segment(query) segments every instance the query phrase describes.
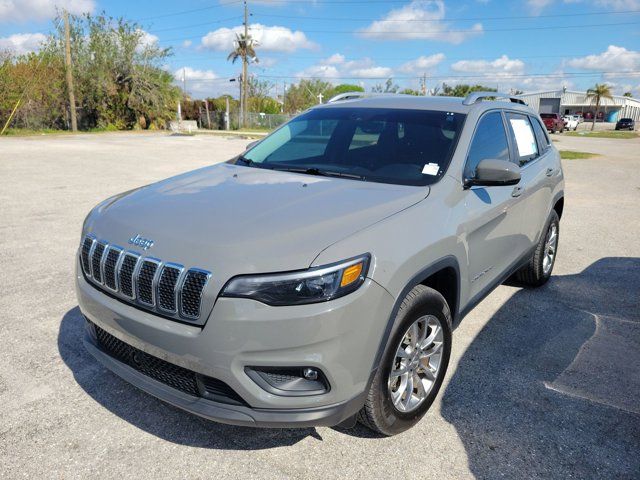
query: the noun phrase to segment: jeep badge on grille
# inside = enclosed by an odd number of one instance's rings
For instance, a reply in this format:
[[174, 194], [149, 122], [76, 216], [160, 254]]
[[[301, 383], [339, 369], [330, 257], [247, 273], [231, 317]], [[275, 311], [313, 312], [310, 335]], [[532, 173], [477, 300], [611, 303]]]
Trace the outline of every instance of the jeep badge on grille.
[[154, 245], [154, 241], [150, 239], [146, 239], [138, 234], [129, 239], [128, 243], [134, 245], [141, 247], [145, 251], [152, 247]]

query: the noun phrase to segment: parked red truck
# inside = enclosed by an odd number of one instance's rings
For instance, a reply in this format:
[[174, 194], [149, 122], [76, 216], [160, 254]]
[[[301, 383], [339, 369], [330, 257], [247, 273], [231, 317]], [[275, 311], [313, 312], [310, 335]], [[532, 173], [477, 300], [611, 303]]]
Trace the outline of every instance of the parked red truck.
[[554, 133], [558, 131], [561, 133], [564, 131], [565, 126], [563, 118], [559, 114], [555, 113], [541, 113], [540, 116], [543, 121], [545, 126], [549, 132]]

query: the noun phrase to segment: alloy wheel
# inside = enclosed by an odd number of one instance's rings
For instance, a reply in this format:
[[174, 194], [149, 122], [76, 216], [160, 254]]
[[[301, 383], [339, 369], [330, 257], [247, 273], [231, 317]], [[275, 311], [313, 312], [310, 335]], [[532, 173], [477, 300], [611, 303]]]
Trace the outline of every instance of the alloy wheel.
[[552, 223], [549, 228], [547, 234], [545, 242], [543, 262], [543, 272], [546, 276], [550, 272], [554, 262], [557, 248], [558, 240], [558, 228], [556, 223]]
[[411, 412], [418, 408], [425, 400], [435, 384], [440, 368], [442, 357], [444, 338], [444, 332], [439, 319], [431, 314], [419, 318], [408, 328], [396, 350], [388, 380], [388, 388], [392, 403], [397, 410], [403, 413]]

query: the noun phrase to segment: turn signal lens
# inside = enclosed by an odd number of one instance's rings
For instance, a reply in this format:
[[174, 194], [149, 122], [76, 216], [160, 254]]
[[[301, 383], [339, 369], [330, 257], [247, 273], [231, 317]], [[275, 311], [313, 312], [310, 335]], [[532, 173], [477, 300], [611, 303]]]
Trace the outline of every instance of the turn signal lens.
[[340, 286], [343, 287], [347, 286], [358, 280], [363, 269], [363, 263], [359, 263], [346, 268], [343, 272], [341, 281]]

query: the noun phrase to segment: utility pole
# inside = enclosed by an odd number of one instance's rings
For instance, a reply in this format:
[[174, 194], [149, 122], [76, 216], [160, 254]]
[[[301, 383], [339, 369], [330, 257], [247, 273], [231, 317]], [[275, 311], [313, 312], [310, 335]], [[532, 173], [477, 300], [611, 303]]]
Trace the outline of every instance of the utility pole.
[[204, 102], [205, 104], [206, 113], [207, 119], [207, 128], [210, 129], [211, 129], [211, 123], [209, 109], [208, 105], [208, 101], [206, 98]]
[[186, 89], [186, 69], [187, 68], [183, 67], [183, 96], [185, 99], [186, 101], [186, 94], [187, 96]]
[[69, 98], [71, 122], [71, 127], [73, 132], [77, 132], [77, 127], [76, 108], [74, 91], [73, 78], [71, 54], [70, 37], [70, 29], [67, 9], [63, 13], [65, 36], [65, 61], [66, 79]]
[[320, 104], [322, 104], [323, 94], [321, 93], [320, 92], [317, 96], [319, 101], [317, 102]]
[[421, 92], [423, 96], [426, 96], [427, 94], [426, 81], [426, 73], [424, 73], [422, 78], [421, 81]]
[[247, 101], [247, 92], [248, 70], [248, 60], [247, 56], [248, 42], [248, 11], [247, 0], [244, 0], [244, 46], [242, 58], [243, 62], [242, 71], [242, 86], [241, 101], [242, 113], [241, 126], [246, 127]]
[[286, 89], [286, 81], [283, 81], [283, 85], [282, 104], [282, 113], [286, 112], [285, 111], [285, 107]]

